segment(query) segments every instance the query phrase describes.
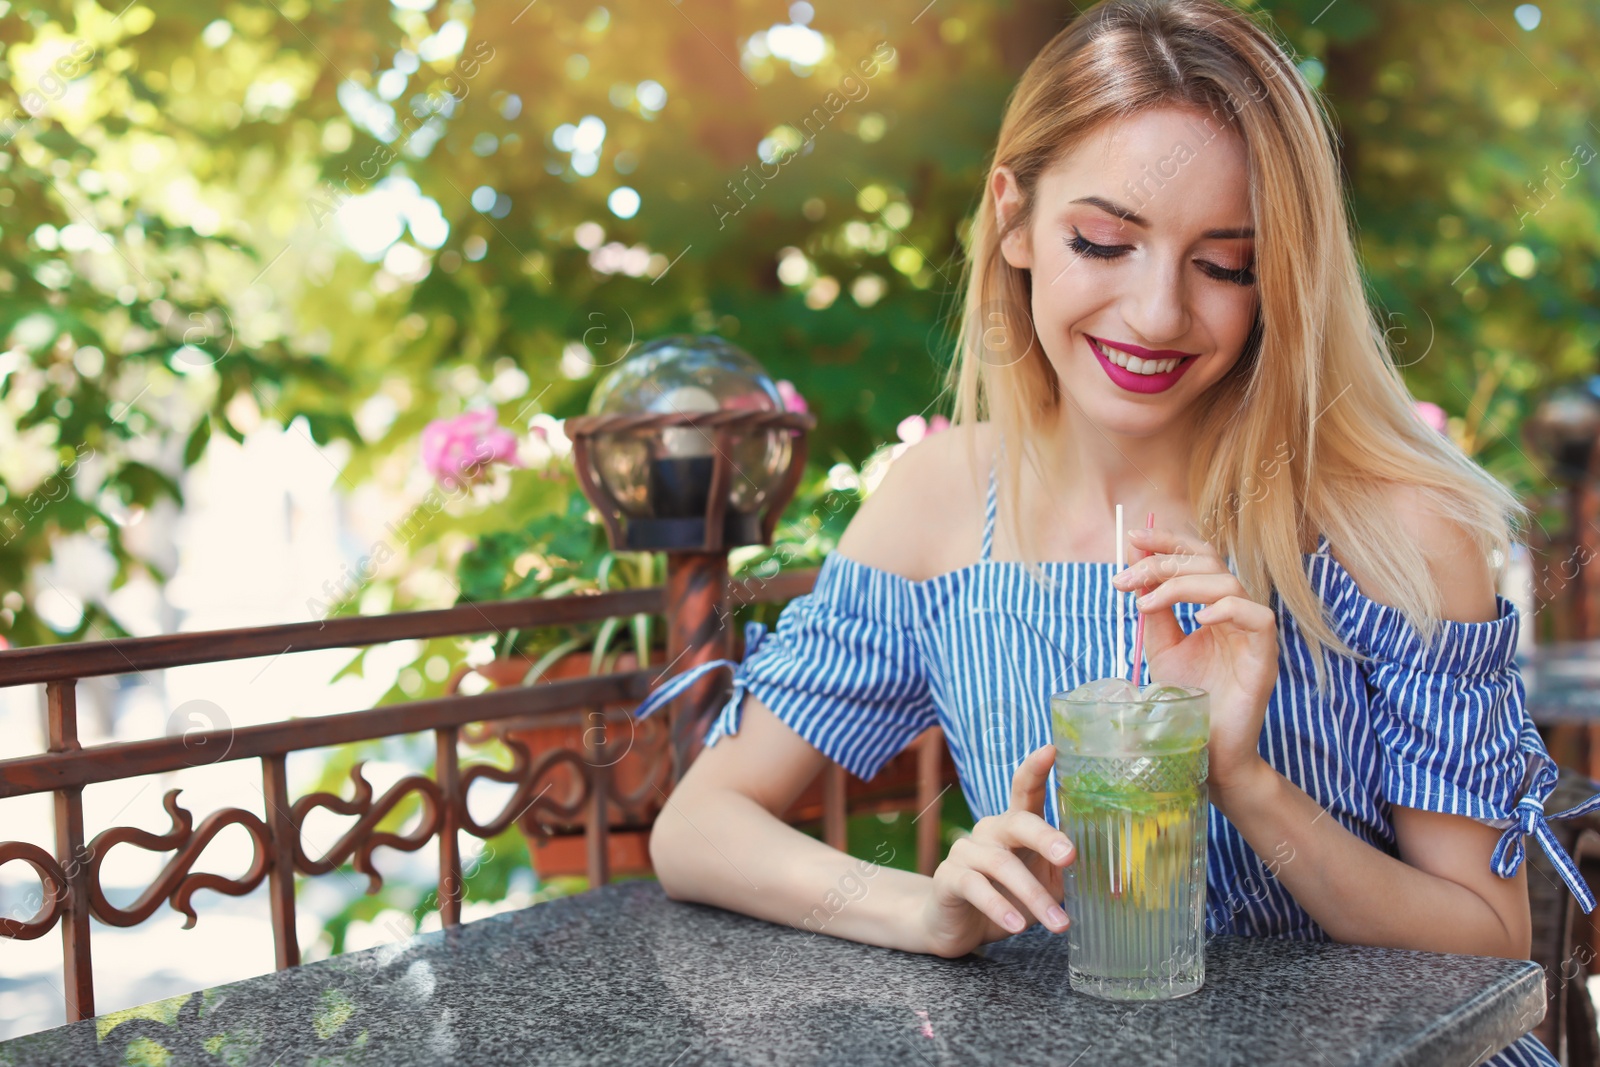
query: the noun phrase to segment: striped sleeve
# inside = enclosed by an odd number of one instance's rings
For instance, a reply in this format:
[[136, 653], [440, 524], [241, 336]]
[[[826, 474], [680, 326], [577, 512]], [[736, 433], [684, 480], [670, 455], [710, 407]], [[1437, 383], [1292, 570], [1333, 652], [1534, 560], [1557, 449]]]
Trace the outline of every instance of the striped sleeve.
[[1351, 588], [1342, 599], [1346, 641], [1369, 658], [1361, 667], [1368, 684], [1379, 750], [1382, 794], [1391, 804], [1464, 816], [1505, 827], [1527, 783], [1530, 727], [1521, 672], [1515, 661], [1520, 616], [1512, 601], [1497, 595], [1497, 618], [1482, 622], [1442, 621], [1432, 641], [1427, 643], [1398, 609], [1372, 601]]
[[833, 553], [826, 558], [811, 592], [786, 604], [772, 633], [761, 637], [753, 649], [748, 642], [743, 660], [735, 669], [731, 697], [705, 734], [708, 748], [724, 735], [737, 732], [746, 692], [754, 695], [782, 721], [829, 758], [863, 780], [872, 779], [882, 766], [938, 720], [918, 643], [914, 584], [901, 576], [871, 568]]

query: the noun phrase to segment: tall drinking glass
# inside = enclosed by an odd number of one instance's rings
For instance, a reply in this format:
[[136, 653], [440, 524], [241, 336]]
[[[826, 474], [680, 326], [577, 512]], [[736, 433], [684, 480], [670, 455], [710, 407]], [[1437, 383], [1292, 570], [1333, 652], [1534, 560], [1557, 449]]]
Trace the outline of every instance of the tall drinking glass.
[[1110, 1000], [1158, 1000], [1182, 996], [1200, 988], [1204, 978], [1204, 929], [1208, 811], [1207, 766], [1209, 699], [1204, 689], [1156, 683], [1141, 690], [1123, 679], [1103, 679], [1051, 698], [1061, 830], [1073, 840], [1078, 856], [1064, 871], [1064, 906], [1072, 922], [1068, 929], [1070, 985], [1078, 991]]

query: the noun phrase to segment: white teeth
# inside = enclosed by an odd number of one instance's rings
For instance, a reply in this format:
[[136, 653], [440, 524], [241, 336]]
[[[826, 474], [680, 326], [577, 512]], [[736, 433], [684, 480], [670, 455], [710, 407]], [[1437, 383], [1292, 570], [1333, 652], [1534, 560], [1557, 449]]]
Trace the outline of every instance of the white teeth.
[[1137, 374], [1150, 375], [1165, 373], [1176, 368], [1181, 361], [1177, 358], [1171, 358], [1159, 360], [1146, 360], [1137, 356], [1131, 356], [1119, 350], [1106, 347], [1095, 342], [1096, 349], [1116, 365]]

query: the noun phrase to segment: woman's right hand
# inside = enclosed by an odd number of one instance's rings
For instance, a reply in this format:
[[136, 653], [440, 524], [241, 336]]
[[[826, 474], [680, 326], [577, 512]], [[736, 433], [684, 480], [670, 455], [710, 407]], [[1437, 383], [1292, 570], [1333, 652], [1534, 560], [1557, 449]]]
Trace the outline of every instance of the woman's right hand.
[[1042, 812], [1055, 755], [1054, 745], [1046, 745], [1029, 755], [1014, 774], [1009, 807], [1005, 812], [978, 820], [970, 836], [958, 840], [934, 874], [921, 916], [929, 952], [948, 959], [965, 955], [980, 946], [1018, 933], [1036, 920], [1058, 934], [1066, 930], [1070, 921], [1062, 909], [1062, 869], [1076, 857], [1075, 847], [1065, 834], [1049, 825]]

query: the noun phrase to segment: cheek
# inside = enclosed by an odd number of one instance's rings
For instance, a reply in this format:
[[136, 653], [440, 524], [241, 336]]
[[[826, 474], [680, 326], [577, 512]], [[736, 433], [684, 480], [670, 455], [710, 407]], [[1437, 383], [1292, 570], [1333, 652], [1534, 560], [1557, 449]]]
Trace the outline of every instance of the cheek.
[[1193, 379], [1193, 387], [1202, 392], [1231, 372], [1238, 363], [1254, 320], [1257, 299], [1254, 290], [1241, 289], [1234, 293], [1211, 292], [1197, 298], [1192, 308], [1197, 329], [1202, 330], [1213, 346], [1213, 357], [1197, 367], [1187, 376]]
[[1208, 294], [1196, 307], [1220, 351], [1235, 354], [1241, 352], [1255, 318], [1258, 297], [1253, 289], [1235, 287], [1233, 292], [1224, 291]]
[[1082, 317], [1076, 306], [1077, 296], [1067, 282], [1068, 278], [1063, 278], [1052, 287], [1034, 286], [1031, 301], [1032, 310], [1031, 335], [1029, 339], [1030, 351], [1036, 356], [1041, 356], [1059, 378], [1070, 378], [1074, 375], [1070, 369], [1076, 354], [1072, 351], [1070, 333], [1073, 326]]
[[1033, 276], [1032, 305], [1036, 322], [1044, 336], [1053, 336], [1094, 314], [1115, 293], [1102, 266], [1078, 260], [1063, 249], [1060, 254], [1040, 258]]

